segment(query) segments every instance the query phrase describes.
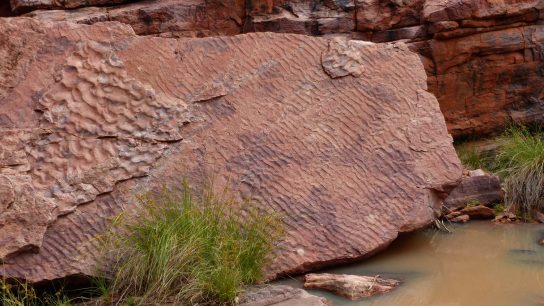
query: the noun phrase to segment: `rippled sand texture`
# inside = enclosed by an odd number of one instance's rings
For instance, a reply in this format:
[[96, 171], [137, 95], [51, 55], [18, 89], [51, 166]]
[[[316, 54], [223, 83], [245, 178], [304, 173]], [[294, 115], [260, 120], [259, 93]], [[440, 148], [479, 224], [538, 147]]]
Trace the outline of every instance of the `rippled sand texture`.
[[34, 282], [93, 273], [95, 258], [100, 252], [96, 239], [107, 227], [108, 221], [122, 211], [137, 212], [135, 195], [145, 190], [160, 191], [166, 186], [177, 186], [185, 175], [195, 186], [203, 177], [215, 176], [218, 189], [228, 187], [238, 198], [251, 199], [262, 208], [281, 214], [286, 234], [275, 251], [275, 261], [267, 267], [268, 276], [307, 271], [314, 268], [358, 259], [386, 247], [401, 232], [411, 231], [431, 223], [445, 193], [460, 180], [462, 169], [435, 97], [427, 92], [426, 77], [420, 58], [403, 44], [375, 44], [283, 34], [259, 33], [228, 37], [181, 40], [135, 36], [130, 27], [116, 23], [102, 23], [90, 26], [57, 23], [46, 25], [31, 19], [0, 19], [0, 30], [30, 39], [0, 45], [0, 50], [21, 60], [6, 63], [10, 68], [0, 84], [1, 109], [0, 117], [0, 195], [6, 195], [0, 203], [0, 261], [4, 261], [2, 274]]

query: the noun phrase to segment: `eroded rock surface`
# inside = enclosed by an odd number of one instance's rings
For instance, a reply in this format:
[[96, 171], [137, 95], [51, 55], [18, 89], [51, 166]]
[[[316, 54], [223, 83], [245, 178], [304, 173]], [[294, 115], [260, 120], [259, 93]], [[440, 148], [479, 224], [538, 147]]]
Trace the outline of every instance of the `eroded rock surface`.
[[[267, 271], [269, 277], [304, 271], [334, 263], [359, 259], [387, 246], [401, 232], [414, 230], [428, 224], [441, 207], [443, 195], [460, 179], [462, 170], [435, 98], [426, 91], [425, 73], [418, 57], [403, 44], [366, 44], [287, 34], [254, 34], [231, 37], [180, 40], [136, 36], [129, 26], [111, 22], [91, 26], [62, 23], [42, 24], [31, 18], [0, 19], [0, 31], [27, 41], [22, 53], [19, 46], [23, 43], [2, 35], [0, 46], [2, 73], [0, 97], [0, 193], [2, 197], [0, 217], [0, 257], [4, 262], [2, 274], [35, 282], [93, 273], [99, 235], [118, 212], [136, 210], [136, 193], [179, 184], [183, 175], [196, 184], [207, 174], [216, 177], [218, 189], [228, 185], [241, 198], [249, 198], [283, 216], [286, 232]], [[327, 65], [347, 67], [351, 74], [334, 78], [325, 72], [321, 56], [329, 51]], [[335, 50], [358, 54], [351, 59]], [[331, 42], [343, 47], [330, 48]]]
[[[204, 36], [231, 35], [249, 32], [271, 32], [294, 33], [318, 36], [340, 36], [376, 42], [383, 42], [403, 40], [408, 42], [411, 49], [419, 52], [427, 70], [429, 90], [437, 96], [449, 130], [454, 137], [498, 132], [508, 120], [524, 123], [542, 123], [544, 116], [544, 59], [543, 55], [544, 33], [543, 17], [544, 0], [495, 1], [481, 0], [342, 0], [289, 0], [208, 1], [200, 0], [158, 0], [154, 1], [140, 1], [115, 7], [88, 7], [76, 10], [34, 11], [30, 15], [44, 21], [69, 21], [88, 24], [104, 21], [118, 21], [131, 25], [137, 34], [169, 36]], [[12, 0], [16, 2], [36, 2], [37, 0]], [[93, 0], [83, 1], [89, 5]]]

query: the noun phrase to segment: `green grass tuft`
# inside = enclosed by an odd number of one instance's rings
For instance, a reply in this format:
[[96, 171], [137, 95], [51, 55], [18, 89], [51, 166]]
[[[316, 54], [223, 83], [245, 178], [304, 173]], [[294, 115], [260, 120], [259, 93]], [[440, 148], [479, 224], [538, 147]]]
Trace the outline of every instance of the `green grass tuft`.
[[[494, 173], [500, 176], [505, 190], [505, 205], [507, 210], [515, 212], [524, 219], [530, 220], [534, 211], [544, 211], [544, 134], [541, 128], [537, 127], [528, 128], [513, 124], [500, 136], [492, 140], [498, 146], [494, 156], [478, 151], [474, 143], [467, 142], [456, 145], [456, 150], [465, 168], [470, 170], [480, 168]], [[501, 213], [506, 209], [502, 206]]]
[[470, 143], [463, 143], [456, 146], [456, 150], [459, 157], [465, 169], [471, 170], [482, 169], [487, 169], [489, 165], [490, 161], [488, 157], [484, 154], [479, 151]]
[[282, 234], [281, 222], [276, 215], [260, 211], [250, 202], [237, 202], [226, 189], [222, 194], [213, 193], [213, 186], [207, 186], [199, 197], [194, 197], [186, 181], [179, 196], [172, 196], [168, 191], [156, 198], [147, 195], [140, 198], [144, 211], [134, 219], [121, 218], [115, 227], [115, 231], [108, 240], [113, 253], [108, 255], [114, 262], [108, 268], [114, 271], [110, 294], [116, 295], [118, 300], [126, 303], [139, 305], [172, 303], [186, 305], [202, 304], [225, 305], [232, 304], [244, 286], [257, 282], [263, 275], [263, 267], [270, 258], [271, 251]]
[[504, 179], [504, 185], [506, 192], [506, 196], [505, 201], [508, 208], [514, 208], [520, 215], [529, 216], [536, 210], [543, 211], [544, 207], [544, 134], [541, 132], [531, 132], [527, 129], [522, 127], [510, 127], [503, 135], [497, 139], [499, 146], [496, 158], [494, 171]]
[[498, 203], [493, 206], [493, 207], [495, 215], [499, 215], [505, 212], [505, 207], [503, 203]]

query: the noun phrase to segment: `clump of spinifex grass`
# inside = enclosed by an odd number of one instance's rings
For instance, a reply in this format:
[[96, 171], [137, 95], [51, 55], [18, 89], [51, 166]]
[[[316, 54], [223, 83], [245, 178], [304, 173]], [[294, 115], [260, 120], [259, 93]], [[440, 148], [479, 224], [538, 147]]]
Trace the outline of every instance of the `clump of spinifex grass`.
[[516, 126], [518, 127], [510, 127], [502, 136], [497, 139], [499, 146], [495, 162], [495, 172], [501, 176], [505, 182], [506, 195], [505, 200], [507, 207], [512, 208], [528, 218], [535, 210], [540, 211], [544, 211], [544, 134], [541, 132], [530, 132], [527, 128]]
[[257, 282], [262, 276], [263, 268], [269, 257], [275, 243], [280, 237], [282, 232], [280, 219], [273, 214], [259, 211], [251, 202], [238, 202], [226, 191], [220, 194], [213, 193], [213, 186], [206, 187], [200, 196], [193, 196], [187, 182], [183, 182], [181, 193], [176, 196], [166, 192], [158, 197], [145, 196], [140, 199], [144, 209], [141, 214], [131, 220], [122, 220], [116, 225], [117, 231], [109, 240], [109, 248], [113, 249], [113, 264], [107, 268], [114, 272], [109, 293], [121, 301], [131, 300], [137, 304], [158, 305], [169, 303], [184, 305], [206, 304], [221, 305], [233, 304], [236, 297], [244, 286]]

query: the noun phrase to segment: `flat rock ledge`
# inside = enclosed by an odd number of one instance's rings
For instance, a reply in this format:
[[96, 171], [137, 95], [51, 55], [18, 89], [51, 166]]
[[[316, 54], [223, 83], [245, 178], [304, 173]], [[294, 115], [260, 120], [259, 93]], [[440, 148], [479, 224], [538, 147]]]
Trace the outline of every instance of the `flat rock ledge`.
[[379, 294], [391, 291], [400, 285], [400, 281], [392, 279], [381, 278], [379, 275], [375, 276], [363, 276], [339, 274], [332, 274], [324, 273], [322, 274], [307, 274], [305, 277], [304, 287], [308, 289], [322, 289], [347, 298], [351, 300], [357, 300], [373, 296]]
[[281, 306], [333, 306], [330, 302], [324, 298], [309, 294], [308, 292], [302, 289], [299, 289], [284, 285], [264, 285], [253, 287], [246, 291], [240, 298], [240, 302], [239, 306], [266, 306], [270, 305]]

